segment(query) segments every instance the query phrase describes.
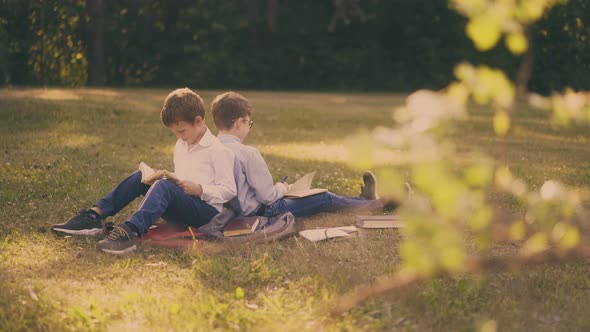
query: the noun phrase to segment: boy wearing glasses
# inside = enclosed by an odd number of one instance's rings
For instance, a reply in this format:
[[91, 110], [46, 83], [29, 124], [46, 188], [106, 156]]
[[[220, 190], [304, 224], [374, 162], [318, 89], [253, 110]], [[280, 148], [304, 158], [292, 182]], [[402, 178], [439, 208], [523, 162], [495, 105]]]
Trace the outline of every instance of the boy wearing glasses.
[[255, 215], [270, 217], [286, 212], [290, 212], [297, 217], [302, 216], [307, 216], [321, 212], [337, 211], [346, 209], [365, 210], [375, 210], [383, 208], [383, 204], [376, 198], [376, 179], [372, 172], [366, 172], [363, 177], [364, 185], [359, 197], [343, 197], [327, 192], [301, 198], [283, 198], [288, 189], [287, 184], [282, 182], [274, 183], [266, 162], [260, 153], [256, 148], [242, 144], [253, 124], [252, 117], [252, 108], [246, 98], [236, 92], [226, 92], [216, 97], [212, 103], [211, 110], [215, 124], [219, 131], [217, 138], [235, 153], [235, 161], [234, 172], [237, 189], [237, 196], [231, 203], [233, 209], [240, 215], [248, 216]]
[[141, 182], [141, 171], [134, 172], [100, 200], [90, 209], [81, 211], [79, 215], [70, 218], [67, 222], [52, 226], [53, 231], [70, 234], [93, 235], [102, 233], [103, 220], [109, 216], [113, 216], [139, 196], [144, 196], [139, 208], [125, 223], [115, 226], [108, 236], [96, 245], [97, 250], [113, 254], [122, 254], [136, 250], [134, 239], [146, 233], [149, 227], [161, 217], [170, 222], [198, 227], [207, 223], [220, 212], [224, 203], [236, 196], [236, 188], [233, 171], [234, 153], [222, 144], [209, 130], [204, 121], [205, 111], [203, 101], [199, 95], [187, 88], [175, 90], [167, 96], [161, 111], [161, 119], [164, 125], [172, 130], [177, 139], [174, 151], [174, 172], [181, 180], [176, 183], [162, 179], [157, 181], [150, 186]]

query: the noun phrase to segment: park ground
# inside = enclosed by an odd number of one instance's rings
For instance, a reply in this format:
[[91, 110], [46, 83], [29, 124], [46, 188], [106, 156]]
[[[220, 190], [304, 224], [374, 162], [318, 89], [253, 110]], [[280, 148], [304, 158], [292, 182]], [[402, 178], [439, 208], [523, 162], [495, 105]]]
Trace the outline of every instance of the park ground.
[[[159, 111], [168, 89], [2, 89], [0, 99], [0, 331], [109, 331], [132, 330], [154, 331], [221, 330], [272, 331], [353, 331], [404, 330], [469, 331], [496, 324], [498, 330], [573, 331], [590, 329], [590, 265], [586, 261], [553, 263], [504, 272], [436, 278], [399, 292], [374, 298], [342, 315], [329, 314], [339, 296], [384, 274], [391, 275], [399, 266], [400, 233], [394, 229], [363, 231], [359, 236], [345, 240], [311, 243], [297, 236], [277, 243], [239, 248], [204, 249], [190, 252], [157, 248], [143, 248], [136, 253], [122, 258], [97, 253], [93, 247], [100, 237], [66, 237], [49, 232], [49, 227], [90, 206], [143, 161], [156, 167], [171, 169], [174, 137], [159, 121]], [[351, 134], [381, 126], [393, 126], [392, 109], [403, 104], [404, 95], [292, 92], [244, 92], [255, 108], [253, 129], [247, 143], [261, 148], [276, 181], [288, 174], [291, 179], [317, 169], [316, 185], [342, 195], [356, 195], [361, 181], [360, 172], [348, 166], [345, 143]], [[582, 126], [565, 129], [552, 126], [547, 115], [519, 106], [509, 135], [498, 139], [493, 132], [490, 111], [480, 108], [453, 129], [460, 151], [485, 151], [525, 180], [531, 188], [539, 188], [546, 179], [554, 179], [577, 188], [587, 207], [590, 200], [590, 131]], [[354, 216], [344, 213], [320, 215], [297, 222], [308, 228], [351, 224]], [[519, 244], [497, 243], [493, 254], [512, 255]], [[137, 206], [137, 202], [112, 219], [123, 223]], [[518, 214], [518, 206], [499, 200], [500, 207]], [[207, 104], [218, 91], [201, 91]], [[209, 126], [214, 128], [210, 115], [206, 116]]]

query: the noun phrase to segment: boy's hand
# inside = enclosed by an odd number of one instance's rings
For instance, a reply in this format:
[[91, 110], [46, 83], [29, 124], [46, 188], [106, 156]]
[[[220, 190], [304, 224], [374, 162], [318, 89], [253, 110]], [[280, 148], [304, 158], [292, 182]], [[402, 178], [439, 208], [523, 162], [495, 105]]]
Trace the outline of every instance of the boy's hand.
[[202, 187], [201, 185], [187, 180], [181, 180], [177, 182], [179, 183], [178, 184], [183, 190], [187, 195], [194, 196], [201, 196], [203, 192]]
[[287, 190], [288, 192], [290, 185], [285, 182], [276, 182], [276, 185], [282, 186], [286, 188], [286, 192]]

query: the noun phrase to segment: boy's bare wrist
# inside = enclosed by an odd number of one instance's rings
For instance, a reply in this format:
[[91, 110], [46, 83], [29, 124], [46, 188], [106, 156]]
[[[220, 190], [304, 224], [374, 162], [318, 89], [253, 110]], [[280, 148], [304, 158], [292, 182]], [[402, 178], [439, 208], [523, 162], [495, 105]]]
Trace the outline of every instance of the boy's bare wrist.
[[288, 191], [288, 187], [289, 188], [287, 183], [281, 182], [277, 182], [276, 185], [278, 185], [283, 186], [285, 191]]

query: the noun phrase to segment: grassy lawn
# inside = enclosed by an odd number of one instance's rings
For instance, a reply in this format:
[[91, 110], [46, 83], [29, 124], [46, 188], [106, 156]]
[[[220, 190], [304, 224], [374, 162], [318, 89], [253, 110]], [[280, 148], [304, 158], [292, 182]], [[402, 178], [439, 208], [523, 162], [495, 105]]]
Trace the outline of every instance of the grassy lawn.
[[[352, 239], [312, 244], [297, 236], [278, 243], [214, 253], [145, 248], [123, 259], [96, 253], [94, 246], [100, 237], [64, 237], [50, 233], [49, 227], [72, 216], [78, 209], [88, 208], [143, 161], [157, 168], [172, 168], [173, 134], [159, 123], [159, 110], [169, 90], [153, 89], [81, 90], [0, 89], [0, 331], [39, 330], [58, 331], [147, 330], [151, 331], [224, 330], [298, 331], [421, 330], [477, 330], [486, 320], [495, 320], [499, 330], [590, 330], [590, 266], [587, 262], [544, 265], [511, 272], [436, 279], [393, 296], [386, 295], [370, 301], [339, 317], [328, 315], [338, 295], [397, 269], [400, 234], [395, 230], [369, 230]], [[392, 126], [391, 110], [404, 102], [404, 95], [244, 92], [255, 107], [254, 126], [247, 143], [260, 147], [276, 180], [287, 174], [292, 179], [317, 169], [316, 184], [342, 195], [358, 195], [361, 174], [347, 166], [342, 146], [350, 134], [382, 125]], [[491, 113], [482, 109], [454, 130], [460, 150], [480, 150], [506, 164], [530, 186], [538, 189], [546, 179], [555, 179], [578, 188], [586, 203], [590, 202], [590, 136], [587, 128], [562, 129], [550, 126], [547, 116], [525, 109], [518, 110], [511, 133], [504, 139], [496, 138], [491, 127]], [[324, 214], [298, 221], [308, 228], [352, 224], [352, 214]], [[138, 201], [112, 219], [121, 223], [137, 208]], [[498, 253], [514, 252], [513, 244], [497, 244]], [[217, 91], [199, 91], [207, 103], [211, 102]], [[520, 208], [500, 201], [516, 214]], [[207, 121], [215, 134], [212, 119], [208, 114]], [[243, 289], [244, 299], [237, 295], [236, 288]]]

